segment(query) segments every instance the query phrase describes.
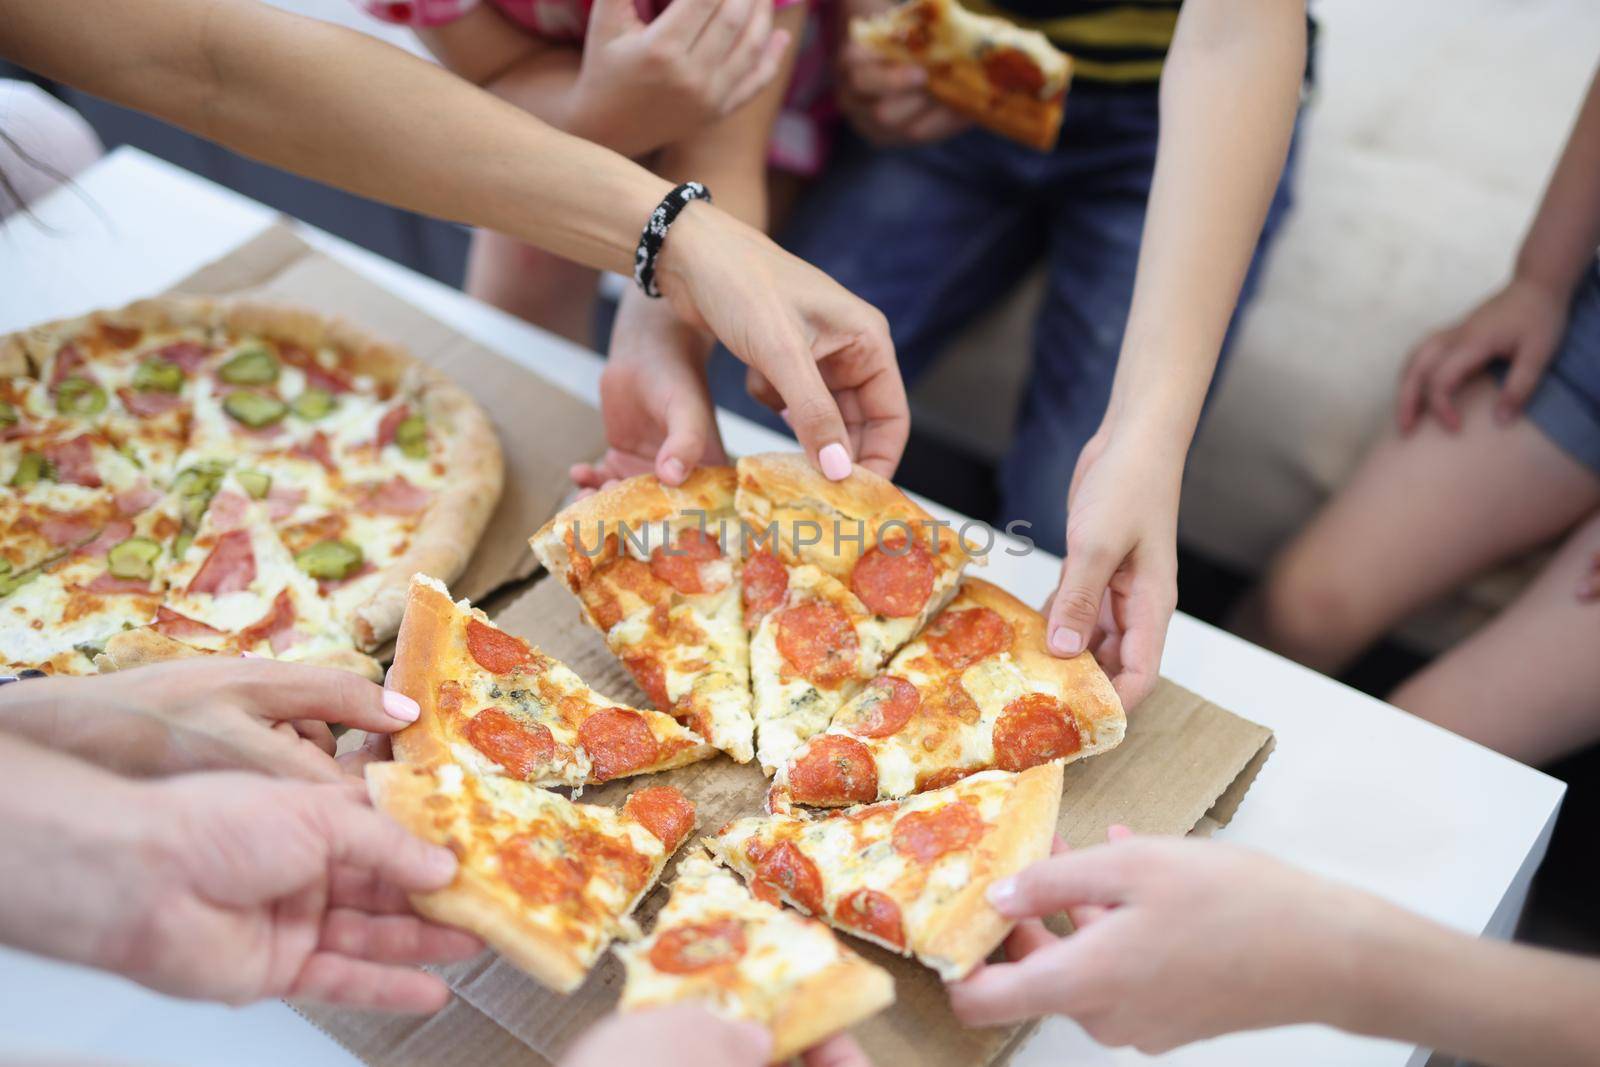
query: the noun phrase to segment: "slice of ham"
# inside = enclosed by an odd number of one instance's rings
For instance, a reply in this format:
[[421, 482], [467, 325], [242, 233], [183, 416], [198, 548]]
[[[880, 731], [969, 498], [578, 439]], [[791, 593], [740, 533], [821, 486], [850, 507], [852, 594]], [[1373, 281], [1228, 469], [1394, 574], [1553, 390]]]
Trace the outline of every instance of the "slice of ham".
[[133, 526], [129, 521], [119, 519], [109, 523], [90, 541], [81, 546], [76, 552], [81, 555], [104, 555], [113, 547], [133, 535]]
[[191, 341], [180, 341], [165, 346], [154, 353], [156, 356], [175, 364], [187, 373], [192, 373], [200, 368], [212, 354], [214, 350], [203, 344]]
[[306, 498], [306, 492], [303, 488], [273, 484], [265, 499], [265, 505], [269, 518], [274, 521], [280, 521], [291, 515]]
[[107, 572], [98, 576], [85, 587], [88, 592], [96, 594], [125, 594], [136, 593], [151, 594], [150, 581], [144, 580], [119, 578]]
[[147, 482], [142, 481], [136, 486], [116, 494], [115, 503], [118, 513], [125, 517], [135, 516], [161, 499], [161, 494], [149, 486]]
[[238, 529], [242, 524], [251, 500], [243, 494], [230, 490], [221, 490], [214, 495], [207, 510], [207, 520], [210, 527], [220, 533], [224, 533]]
[[394, 442], [398, 427], [410, 414], [408, 405], [400, 404], [386, 412], [381, 419], [378, 428], [376, 438], [376, 445], [380, 450], [387, 445]]
[[92, 538], [101, 527], [101, 521], [88, 513], [52, 513], [39, 521], [39, 531], [51, 545], [57, 547], [69, 547], [81, 544]]
[[75, 376], [89, 377], [84, 371], [84, 358], [75, 345], [69, 343], [61, 347], [56, 354], [48, 384], [49, 388], [52, 392], [67, 378]]
[[242, 650], [248, 650], [263, 640], [271, 642], [274, 653], [279, 651], [278, 638], [294, 626], [294, 608], [289, 589], [280, 590], [267, 614], [259, 620], [240, 630], [236, 635], [238, 647]]
[[154, 418], [181, 406], [184, 402], [181, 395], [159, 391], [142, 391], [129, 388], [119, 388], [117, 394], [124, 408], [132, 415], [142, 418]]
[[361, 507], [365, 510], [381, 514], [396, 515], [410, 515], [421, 511], [432, 497], [430, 492], [411, 483], [403, 475], [396, 475], [388, 481], [368, 486], [361, 500]]
[[328, 438], [325, 432], [319, 430], [314, 433], [308, 441], [294, 446], [289, 452], [293, 455], [318, 463], [331, 473], [335, 471], [336, 467]]
[[163, 605], [158, 607], [155, 619], [152, 625], [157, 632], [175, 639], [191, 639], [220, 636], [222, 632], [200, 621], [187, 617]]
[[243, 529], [233, 529], [221, 535], [216, 544], [187, 587], [187, 593], [217, 595], [245, 590], [255, 580], [256, 564], [249, 532]]
[[57, 481], [93, 488], [100, 487], [102, 482], [95, 468], [90, 435], [83, 434], [69, 440], [48, 445], [42, 451], [54, 469]]
[[279, 347], [280, 353], [285, 362], [299, 369], [304, 373], [307, 385], [323, 389], [331, 393], [338, 394], [350, 392], [354, 387], [349, 379], [339, 371], [324, 367], [315, 360], [314, 356], [301, 346], [290, 343], [281, 343]]
[[291, 628], [274, 633], [269, 639], [270, 648], [275, 655], [280, 655], [306, 640], [309, 635], [299, 629], [291, 627]]

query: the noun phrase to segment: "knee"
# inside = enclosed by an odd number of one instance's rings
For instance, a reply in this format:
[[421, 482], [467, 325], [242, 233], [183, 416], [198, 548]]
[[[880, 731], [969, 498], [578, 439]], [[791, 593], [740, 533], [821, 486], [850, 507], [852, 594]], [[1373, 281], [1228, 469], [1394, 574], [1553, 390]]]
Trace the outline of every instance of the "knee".
[[1309, 552], [1297, 551], [1293, 546], [1270, 566], [1265, 581], [1256, 596], [1263, 645], [1305, 664], [1325, 671], [1337, 669], [1367, 642], [1365, 616], [1359, 584], [1351, 581], [1335, 566]]

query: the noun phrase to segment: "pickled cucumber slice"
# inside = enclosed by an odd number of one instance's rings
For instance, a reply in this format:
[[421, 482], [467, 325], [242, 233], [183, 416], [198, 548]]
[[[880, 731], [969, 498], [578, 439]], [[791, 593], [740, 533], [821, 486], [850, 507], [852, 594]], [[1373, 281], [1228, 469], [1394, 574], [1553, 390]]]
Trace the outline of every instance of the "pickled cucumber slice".
[[258, 500], [264, 498], [271, 489], [271, 476], [262, 472], [251, 470], [240, 470], [235, 475], [241, 486], [251, 497]]
[[154, 574], [154, 564], [161, 552], [161, 544], [149, 538], [135, 535], [115, 545], [107, 553], [108, 570], [115, 578], [150, 581]]
[[292, 412], [297, 416], [308, 421], [314, 421], [325, 417], [332, 412], [337, 405], [334, 395], [328, 390], [316, 387], [309, 387], [294, 398], [290, 405]]
[[136, 370], [132, 382], [134, 389], [141, 391], [156, 391], [170, 393], [180, 392], [184, 379], [183, 371], [178, 365], [159, 357], [153, 356], [142, 361]]
[[38, 568], [31, 568], [17, 573], [0, 575], [0, 597], [8, 596], [40, 574]]
[[398, 424], [395, 431], [395, 442], [403, 454], [410, 458], [421, 459], [427, 457], [427, 434], [426, 423], [422, 416], [410, 415]]
[[282, 400], [274, 396], [252, 392], [238, 391], [228, 395], [223, 404], [224, 410], [237, 421], [252, 428], [262, 428], [282, 420], [289, 410]]
[[43, 454], [35, 451], [27, 451], [22, 454], [11, 479], [11, 486], [19, 488], [30, 486], [42, 480], [54, 480], [54, 473], [50, 464]]
[[360, 568], [365, 559], [359, 546], [349, 541], [330, 539], [314, 544], [295, 555], [295, 561], [302, 571], [319, 580], [340, 580], [348, 577]]
[[104, 389], [89, 379], [77, 376], [64, 379], [56, 388], [56, 409], [62, 414], [78, 416], [88, 416], [98, 414], [106, 408], [107, 398]]
[[0, 428], [8, 428], [17, 424], [19, 420], [19, 415], [14, 405], [7, 401], [0, 400]]
[[230, 384], [243, 385], [253, 385], [270, 384], [277, 381], [280, 371], [280, 363], [276, 356], [263, 347], [255, 346], [240, 351], [221, 365], [218, 370], [218, 375], [221, 380]]

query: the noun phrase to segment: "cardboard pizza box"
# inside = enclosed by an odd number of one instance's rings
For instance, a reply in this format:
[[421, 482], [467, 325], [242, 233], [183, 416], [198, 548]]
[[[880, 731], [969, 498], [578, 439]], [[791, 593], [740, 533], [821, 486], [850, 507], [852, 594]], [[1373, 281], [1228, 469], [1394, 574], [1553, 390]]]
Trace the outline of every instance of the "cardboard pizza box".
[[[1234, 715], [1173, 683], [1165, 682], [1130, 718], [1125, 742], [1112, 751], [1068, 766], [1058, 832], [1071, 844], [1080, 847], [1103, 841], [1108, 825], [1121, 822], [1144, 834], [1206, 833], [1229, 820], [1271, 749], [1271, 731]], [[589, 1027], [615, 1008], [623, 980], [621, 965], [608, 953], [577, 992], [564, 997], [548, 990], [491, 953], [443, 971], [458, 998], [433, 1018], [397, 1024], [393, 1019], [324, 1008], [302, 1007], [302, 1014], [372, 1067], [421, 1067], [431, 1061], [429, 1050], [451, 1048], [451, 1062], [489, 1065], [552, 1063]], [[964, 1028], [952, 1017], [941, 982], [925, 967], [855, 939], [844, 938], [849, 946], [890, 971], [896, 982], [897, 1003], [852, 1031], [877, 1064], [928, 1067], [994, 1067], [1009, 1062], [1038, 1024], [978, 1030]], [[577, 602], [560, 583], [545, 576], [494, 616], [497, 623], [562, 660], [602, 694], [636, 704], [646, 700], [600, 637], [579, 620]], [[718, 758], [674, 771], [615, 782], [585, 791], [583, 801], [616, 805], [633, 790], [660, 781], [678, 786], [697, 804], [698, 833], [710, 833], [729, 819], [759, 811], [768, 782], [757, 767]], [[667, 895], [663, 885], [647, 896], [637, 915], [646, 929]], [[662, 881], [670, 884], [675, 865], [669, 865]], [[508, 1034], [516, 1047], [506, 1052]]]
[[172, 292], [219, 297], [243, 297], [306, 307], [347, 320], [380, 338], [397, 343], [422, 360], [445, 371], [483, 407], [495, 426], [505, 457], [505, 491], [465, 572], [450, 584], [457, 595], [482, 600], [496, 590], [532, 574], [538, 565], [527, 545], [527, 535], [558, 511], [570, 489], [568, 470], [573, 463], [592, 459], [605, 449], [601, 423], [591, 405], [422, 312], [406, 300], [307, 244], [285, 223], [279, 223], [173, 286]]

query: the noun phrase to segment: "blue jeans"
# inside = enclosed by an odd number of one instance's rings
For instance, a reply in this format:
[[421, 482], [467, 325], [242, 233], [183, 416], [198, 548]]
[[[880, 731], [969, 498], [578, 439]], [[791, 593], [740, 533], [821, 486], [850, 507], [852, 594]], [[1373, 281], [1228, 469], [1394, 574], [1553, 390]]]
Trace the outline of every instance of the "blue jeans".
[[1527, 403], [1526, 416], [1562, 449], [1600, 476], [1600, 261], [1589, 267], [1574, 296], [1566, 332], [1545, 375]]
[[[1032, 373], [1019, 410], [1016, 433], [1000, 468], [1001, 522], [1026, 518], [1036, 543], [1059, 552], [1064, 546], [1066, 492], [1079, 451], [1099, 424], [1108, 400], [1131, 297], [1156, 150], [1159, 115], [1157, 95], [1151, 91], [1073, 89], [1058, 149], [1043, 154], [979, 130], [933, 145], [882, 151], [850, 143], [799, 205], [782, 243], [882, 310], [889, 320], [904, 376], [911, 383], [938, 358], [945, 340], [1001, 298], [1041, 260], [1047, 266], [1048, 288], [1034, 328]], [[1262, 254], [1290, 205], [1286, 167], [1241, 296], [1241, 307], [1257, 283]], [[719, 403], [732, 401], [732, 390], [719, 389]]]

